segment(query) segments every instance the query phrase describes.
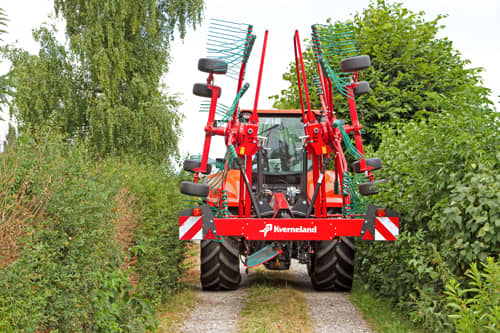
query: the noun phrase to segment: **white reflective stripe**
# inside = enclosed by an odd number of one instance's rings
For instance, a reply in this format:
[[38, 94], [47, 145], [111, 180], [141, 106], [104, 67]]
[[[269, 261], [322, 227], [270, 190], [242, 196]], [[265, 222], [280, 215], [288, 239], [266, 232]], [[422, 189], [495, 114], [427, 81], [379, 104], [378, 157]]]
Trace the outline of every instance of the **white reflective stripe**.
[[387, 217], [377, 217], [378, 221], [382, 223], [382, 224], [393, 236], [397, 236], [399, 233], [399, 228]]
[[196, 217], [190, 216], [179, 229], [179, 239], [181, 239], [197, 222], [202, 217]]
[[376, 230], [375, 231], [375, 240], [385, 240], [383, 241], [387, 240]]
[[203, 233], [202, 235], [203, 229], [202, 227], [194, 237], [192, 237], [192, 240], [202, 240], [203, 238]]

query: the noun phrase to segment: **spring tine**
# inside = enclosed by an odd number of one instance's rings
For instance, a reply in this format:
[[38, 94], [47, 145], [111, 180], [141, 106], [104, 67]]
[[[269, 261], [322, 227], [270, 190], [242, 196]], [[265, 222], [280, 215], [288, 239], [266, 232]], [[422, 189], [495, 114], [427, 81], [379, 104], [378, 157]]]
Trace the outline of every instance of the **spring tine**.
[[251, 34], [253, 29], [252, 25], [227, 21], [219, 19], [211, 19], [209, 27], [206, 48], [209, 58], [215, 58], [225, 62], [228, 64], [226, 75], [234, 79], [238, 79], [240, 68], [242, 63], [247, 61], [254, 39]]
[[[336, 23], [332, 25], [312, 25], [312, 37], [316, 59], [320, 64], [326, 76], [330, 78], [334, 87], [343, 95], [352, 98], [348, 94], [346, 86], [349, 82], [350, 78], [350, 74], [340, 72], [339, 65], [340, 61], [344, 58], [357, 55], [359, 51], [357, 43], [355, 39], [354, 25], [351, 23]], [[330, 62], [329, 64], [326, 59]]]

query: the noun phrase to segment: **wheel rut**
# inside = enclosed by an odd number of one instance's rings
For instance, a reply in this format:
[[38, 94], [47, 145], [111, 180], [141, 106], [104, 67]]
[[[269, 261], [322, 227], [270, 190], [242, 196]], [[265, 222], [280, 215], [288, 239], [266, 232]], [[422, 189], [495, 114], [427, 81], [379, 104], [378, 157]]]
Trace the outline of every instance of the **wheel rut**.
[[[237, 332], [239, 314], [243, 306], [248, 284], [247, 275], [242, 265], [240, 265], [240, 271], [242, 279], [238, 290], [230, 291], [206, 291], [202, 290], [200, 281], [196, 287], [198, 291], [197, 296], [198, 300], [197, 304], [186, 319], [182, 328], [182, 332], [190, 333], [209, 332]], [[199, 256], [197, 262], [197, 269], [199, 274]]]
[[317, 291], [313, 289], [307, 270], [306, 266], [293, 259], [289, 271], [266, 271], [266, 277], [270, 279], [280, 279], [286, 281], [288, 285], [302, 292], [306, 300], [308, 310], [308, 314], [315, 332], [321, 333], [325, 332], [352, 333], [367, 333], [372, 331], [368, 326], [358, 309], [353, 305], [349, 299], [350, 292]]
[[307, 271], [306, 265], [302, 265], [292, 259], [292, 265], [288, 276], [291, 280], [292, 284], [303, 292], [308, 306], [310, 317], [314, 327], [314, 332], [320, 332], [367, 333], [372, 331], [368, 326], [358, 309], [352, 303], [349, 299], [350, 292], [315, 291], [312, 287]]
[[[348, 292], [331, 292], [317, 291], [313, 289], [305, 265], [299, 264], [296, 260], [292, 260], [292, 264], [289, 271], [276, 271], [260, 270], [260, 278], [264, 277], [270, 280], [279, 280], [288, 287], [293, 288], [302, 292], [306, 300], [309, 317], [315, 332], [336, 332], [357, 333], [372, 332], [358, 310], [350, 301]], [[197, 286], [198, 302], [185, 321], [181, 332], [238, 332], [239, 314], [244, 306], [248, 288], [252, 282], [254, 274], [251, 269], [248, 275], [244, 272], [244, 267], [240, 265], [242, 279], [240, 287], [237, 291], [203, 291], [199, 282]]]

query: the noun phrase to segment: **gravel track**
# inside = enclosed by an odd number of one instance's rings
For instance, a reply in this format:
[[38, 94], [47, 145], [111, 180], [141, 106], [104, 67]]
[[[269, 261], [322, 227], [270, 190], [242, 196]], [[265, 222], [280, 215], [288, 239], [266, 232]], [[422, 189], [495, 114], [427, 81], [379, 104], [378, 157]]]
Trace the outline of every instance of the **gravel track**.
[[317, 291], [312, 288], [306, 266], [300, 264], [296, 261], [292, 259], [291, 274], [294, 283], [296, 287], [303, 291], [308, 305], [310, 317], [314, 325], [315, 332], [333, 332], [352, 333], [371, 332], [359, 311], [350, 301], [348, 292], [331, 292]]
[[[317, 291], [313, 289], [307, 271], [306, 265], [299, 264], [294, 258], [289, 271], [266, 271], [266, 277], [270, 279], [278, 279], [287, 281], [289, 285], [303, 292], [308, 306], [309, 314], [315, 332], [364, 333], [372, 332], [367, 325], [359, 311], [350, 301], [348, 292], [331, 292]], [[249, 278], [251, 281], [251, 273]]]
[[[200, 281], [197, 285], [198, 290], [198, 303], [185, 321], [182, 332], [196, 333], [203, 332], [237, 332], [238, 316], [242, 308], [244, 299], [248, 285], [247, 275], [242, 265], [240, 263], [240, 271], [242, 278], [239, 289], [235, 291], [202, 291]], [[199, 268], [199, 256], [196, 262]]]
[[[278, 279], [285, 281], [295, 288], [303, 292], [306, 300], [310, 316], [315, 332], [332, 332], [351, 333], [372, 332], [368, 327], [362, 316], [349, 299], [349, 293], [343, 292], [319, 292], [314, 290], [311, 285], [306, 266], [299, 264], [296, 260], [292, 260], [290, 271], [265, 271], [265, 277], [271, 280]], [[198, 284], [198, 302], [184, 323], [183, 332], [237, 332], [238, 315], [243, 306], [243, 301], [249, 285], [252, 281], [252, 269], [249, 275], [245, 274], [243, 266], [239, 265], [242, 276], [242, 281], [239, 289], [235, 291], [209, 292], [200, 290], [202, 285]]]

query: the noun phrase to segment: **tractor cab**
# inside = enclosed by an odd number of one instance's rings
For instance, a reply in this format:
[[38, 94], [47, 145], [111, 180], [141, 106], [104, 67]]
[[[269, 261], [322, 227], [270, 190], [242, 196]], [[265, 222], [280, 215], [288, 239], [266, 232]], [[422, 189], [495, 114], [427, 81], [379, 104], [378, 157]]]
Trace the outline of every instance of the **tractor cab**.
[[[303, 144], [301, 138], [304, 138], [304, 129], [300, 114], [295, 115], [284, 113], [273, 113], [259, 114], [259, 136], [263, 139], [262, 152], [262, 170], [264, 174], [270, 181], [272, 176], [278, 176], [276, 177], [298, 174], [302, 173], [303, 163]], [[254, 159], [254, 169], [256, 172], [258, 161]]]

